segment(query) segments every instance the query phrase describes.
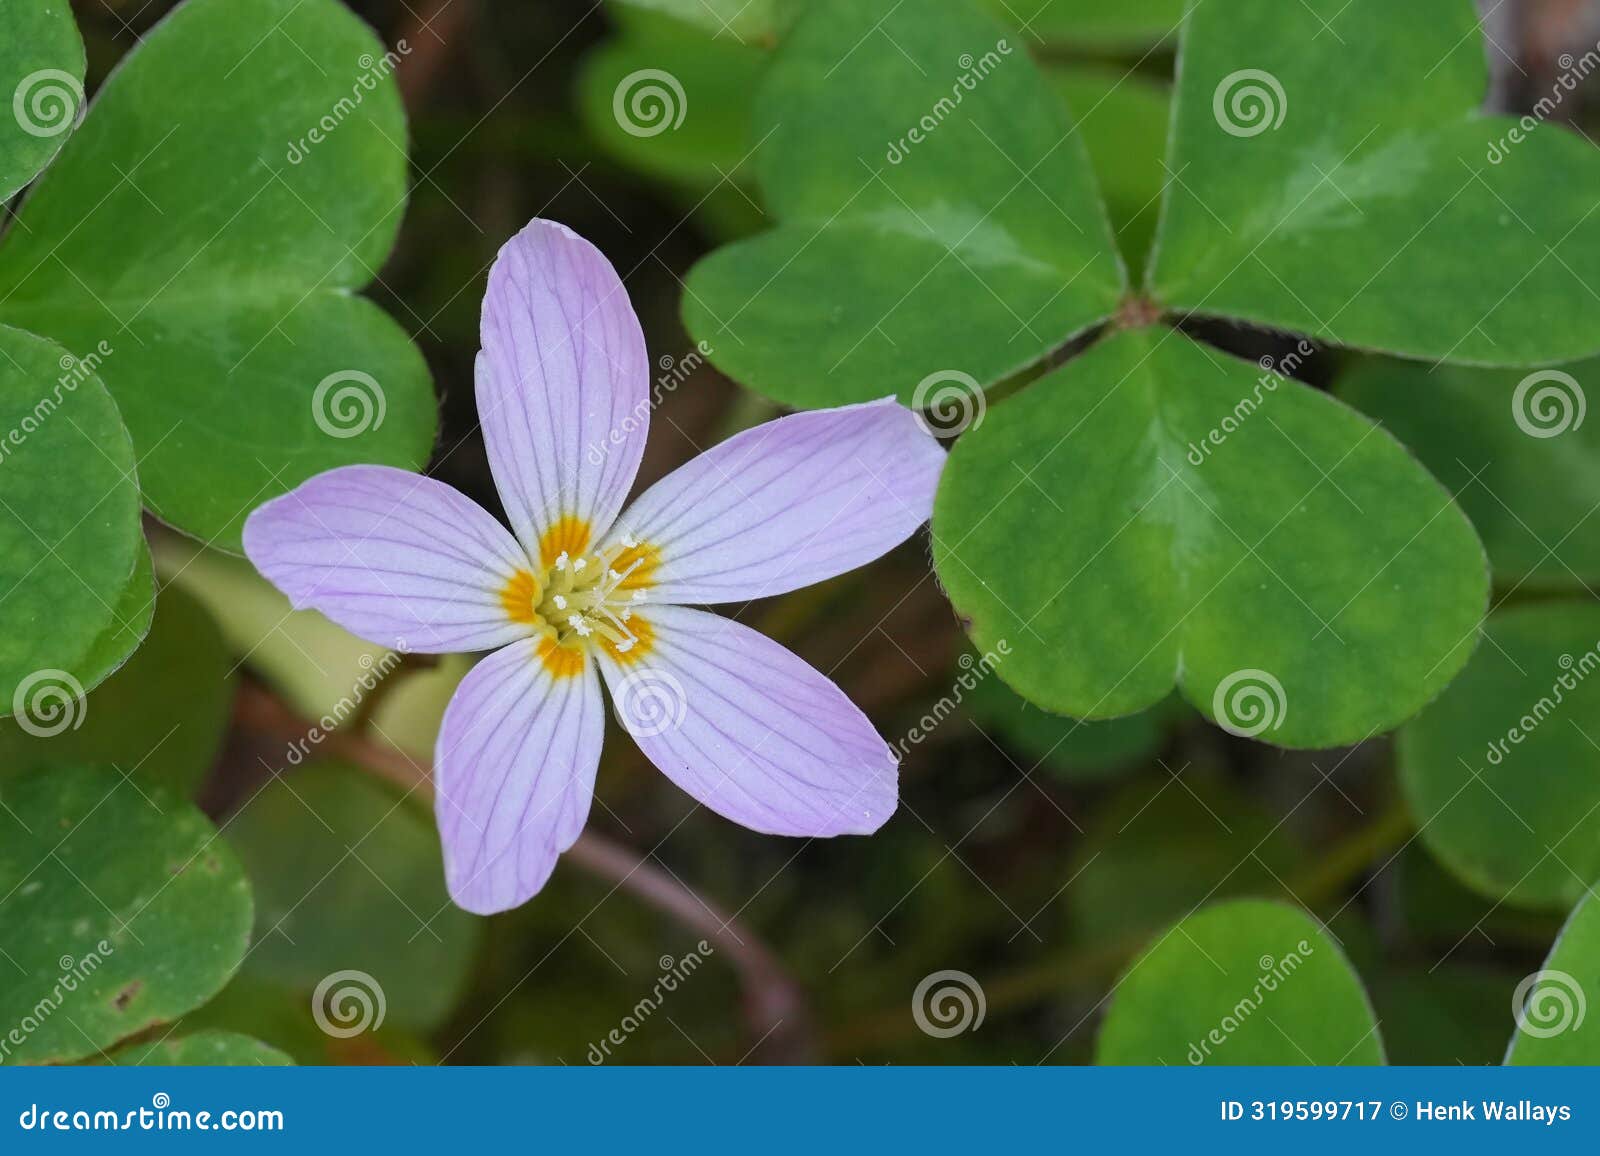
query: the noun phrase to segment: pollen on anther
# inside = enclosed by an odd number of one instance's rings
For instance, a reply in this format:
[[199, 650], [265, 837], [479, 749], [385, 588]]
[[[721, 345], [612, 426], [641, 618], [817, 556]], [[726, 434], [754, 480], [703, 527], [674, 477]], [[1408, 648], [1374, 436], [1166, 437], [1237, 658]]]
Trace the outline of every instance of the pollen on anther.
[[557, 609], [564, 610], [568, 607], [567, 599], [564, 596], [557, 594], [552, 598]]

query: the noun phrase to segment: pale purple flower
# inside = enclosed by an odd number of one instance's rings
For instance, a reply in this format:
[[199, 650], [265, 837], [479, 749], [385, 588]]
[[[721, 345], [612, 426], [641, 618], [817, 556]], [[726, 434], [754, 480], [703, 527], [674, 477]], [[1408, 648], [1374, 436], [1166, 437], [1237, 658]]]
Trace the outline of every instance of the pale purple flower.
[[640, 464], [650, 407], [650, 366], [640, 325], [614, 269], [592, 245], [557, 223], [535, 220], [502, 249], [491, 272], [483, 308], [475, 392], [490, 466], [514, 534], [473, 501], [437, 480], [377, 465], [327, 471], [254, 511], [244, 528], [244, 549], [257, 567], [300, 608], [314, 608], [353, 633], [381, 645], [431, 653], [495, 650], [466, 675], [446, 710], [435, 751], [436, 807], [450, 892], [459, 906], [483, 914], [514, 907], [538, 892], [585, 825], [603, 736], [602, 675], [623, 726], [665, 775], [706, 807], [755, 831], [794, 836], [865, 834], [880, 828], [897, 806], [897, 760], [866, 718], [832, 682], [786, 649], [733, 620], [688, 607], [692, 604], [740, 603], [800, 588], [863, 565], [902, 542], [927, 520], [945, 454], [912, 413], [890, 400], [785, 417], [729, 438], [651, 487], [618, 517]]

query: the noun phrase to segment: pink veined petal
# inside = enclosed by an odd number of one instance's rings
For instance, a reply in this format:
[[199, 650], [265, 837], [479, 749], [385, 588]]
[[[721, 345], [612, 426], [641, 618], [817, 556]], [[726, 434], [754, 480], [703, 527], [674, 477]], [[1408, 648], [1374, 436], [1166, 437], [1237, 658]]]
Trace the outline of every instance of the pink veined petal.
[[350, 466], [324, 472], [255, 510], [246, 521], [242, 539], [249, 560], [300, 609], [313, 608], [354, 634], [379, 645], [422, 653], [449, 653], [491, 649], [528, 635], [530, 627], [510, 621], [499, 594], [518, 568], [527, 569], [527, 557], [507, 530], [476, 503], [441, 481], [384, 466]]
[[946, 453], [909, 410], [889, 400], [797, 414], [747, 430], [703, 453], [650, 488], [624, 513], [613, 534], [628, 533], [660, 552], [650, 579], [649, 598], [672, 603], [713, 603], [751, 600], [807, 586], [863, 565], [901, 543], [928, 519]]
[[835, 684], [784, 647], [731, 619], [684, 607], [651, 606], [647, 618], [655, 634], [649, 651], [625, 667], [602, 651], [601, 664], [619, 721], [656, 766], [687, 793], [718, 814], [752, 829], [771, 834], [815, 837], [876, 832], [897, 807], [898, 779], [895, 755], [862, 713]]
[[589, 811], [604, 732], [604, 705], [592, 663], [576, 676], [552, 677], [537, 656], [539, 640], [527, 638], [484, 658], [464, 679], [446, 709], [435, 750], [436, 813], [443, 846], [447, 885], [454, 901], [469, 912], [489, 914], [521, 905], [545, 886], [560, 853], [568, 849], [581, 833]]
[[597, 538], [614, 519], [637, 474], [649, 423], [649, 367], [643, 334], [622, 282], [608, 261], [595, 247], [559, 223], [535, 219], [502, 248], [490, 273], [481, 320], [481, 348], [476, 367], [476, 399], [491, 468], [515, 533], [535, 557], [541, 535], [566, 514], [586, 521]]

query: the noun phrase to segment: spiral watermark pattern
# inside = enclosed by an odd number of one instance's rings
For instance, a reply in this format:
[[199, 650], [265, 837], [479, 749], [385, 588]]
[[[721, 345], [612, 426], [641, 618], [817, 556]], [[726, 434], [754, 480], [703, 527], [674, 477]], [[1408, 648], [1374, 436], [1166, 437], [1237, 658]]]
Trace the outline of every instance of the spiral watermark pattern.
[[629, 734], [637, 738], [654, 737], [679, 728], [686, 719], [688, 707], [686, 692], [681, 682], [669, 672], [658, 670], [637, 670], [626, 675], [615, 687], [613, 697], [618, 720]]
[[662, 69], [650, 68], [633, 71], [620, 81], [613, 93], [613, 114], [619, 126], [630, 135], [642, 138], [653, 137], [680, 127], [687, 113], [687, 97], [682, 85], [672, 73]]
[[344, 1039], [381, 1028], [386, 1016], [386, 997], [380, 982], [368, 973], [353, 968], [331, 973], [318, 983], [312, 995], [311, 1004], [312, 1015], [319, 1028], [328, 1036]]
[[1218, 725], [1233, 735], [1246, 738], [1253, 738], [1280, 727], [1287, 713], [1286, 694], [1280, 681], [1268, 671], [1248, 668], [1231, 673], [1219, 683], [1213, 697], [1213, 715]]
[[15, 120], [25, 133], [38, 138], [55, 137], [71, 129], [78, 121], [84, 106], [84, 90], [79, 80], [70, 73], [59, 69], [43, 69], [31, 73], [20, 82], [13, 95], [12, 109]]
[[934, 1038], [949, 1038], [982, 1027], [986, 1013], [986, 998], [980, 983], [971, 974], [958, 970], [948, 969], [931, 973], [919, 982], [912, 995], [912, 1017], [921, 1031]]
[[19, 727], [34, 737], [47, 738], [81, 727], [86, 711], [85, 692], [80, 682], [69, 672], [51, 668], [32, 672], [17, 685], [12, 702], [12, 712]]
[[1546, 370], [1531, 374], [1521, 381], [1514, 392], [1512, 403], [1513, 417], [1519, 429], [1529, 436], [1541, 439], [1552, 438], [1581, 427], [1586, 417], [1586, 395], [1580, 383], [1570, 374], [1557, 370]]
[[1586, 1014], [1586, 996], [1581, 984], [1572, 974], [1557, 970], [1540, 970], [1524, 978], [1518, 985], [1513, 995], [1513, 1012], [1518, 1029], [1524, 1034], [1540, 1038], [1550, 1038], [1581, 1027]]
[[386, 415], [386, 396], [381, 386], [371, 375], [359, 370], [342, 370], [327, 376], [317, 385], [312, 398], [313, 419], [320, 430], [331, 437], [346, 439], [380, 428]]
[[1214, 92], [1213, 111], [1217, 123], [1227, 134], [1241, 138], [1251, 138], [1281, 127], [1287, 115], [1288, 99], [1283, 86], [1272, 73], [1258, 69], [1243, 69], [1231, 73], [1221, 81]]
[[937, 437], [953, 437], [981, 425], [986, 411], [986, 402], [982, 388], [973, 376], [959, 370], [941, 370], [927, 376], [915, 387], [911, 406], [927, 433]]

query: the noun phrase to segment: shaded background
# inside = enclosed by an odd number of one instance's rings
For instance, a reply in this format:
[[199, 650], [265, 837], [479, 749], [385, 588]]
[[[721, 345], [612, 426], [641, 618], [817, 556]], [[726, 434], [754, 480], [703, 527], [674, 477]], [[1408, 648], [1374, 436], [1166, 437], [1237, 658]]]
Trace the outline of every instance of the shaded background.
[[[228, 745], [207, 768], [202, 798], [240, 852], [257, 890], [259, 946], [228, 990], [188, 1021], [245, 1030], [309, 1062], [585, 1063], [615, 1029], [602, 1057], [614, 1062], [1086, 1062], [1110, 985], [1143, 941], [1205, 900], [1250, 893], [1306, 905], [1330, 924], [1373, 994], [1394, 1063], [1498, 1063], [1509, 1033], [1511, 989], [1539, 964], [1560, 920], [1496, 907], [1467, 893], [1427, 857], [1396, 794], [1389, 741], [1307, 756], [1231, 738], [1177, 703], [1128, 722], [1083, 726], [1043, 714], [963, 663], [964, 639], [918, 538], [876, 566], [736, 613], [832, 675], [904, 752], [901, 813], [873, 839], [796, 842], [754, 835], [691, 805], [616, 732], [607, 745], [591, 827], [644, 859], [650, 871], [620, 887], [601, 865], [567, 861], [528, 907], [484, 922], [446, 909], [427, 809], [347, 766], [291, 767], [279, 787], [271, 772], [333, 754], [405, 763], [405, 749], [426, 756], [429, 725], [463, 666], [413, 664], [386, 677], [340, 734], [295, 758], [287, 743], [376, 661], [321, 627], [289, 625], [287, 646], [258, 640], [281, 629], [271, 595], [221, 558], [191, 562], [186, 577], [221, 620], [222, 649], [250, 655], [236, 676]], [[473, 408], [471, 376], [483, 279], [499, 245], [532, 216], [558, 218], [598, 244], [624, 276], [658, 366], [674, 379], [654, 414], [641, 484], [775, 410], [696, 362], [677, 317], [683, 276], [699, 255], [763, 223], [739, 129], [760, 52], [612, 8], [575, 1], [353, 3], [388, 43], [410, 46], [397, 72], [410, 111], [415, 186], [397, 249], [371, 294], [415, 336], [436, 377], [442, 433], [431, 472], [497, 510]], [[1085, 127], [1126, 248], [1137, 253], [1153, 225], [1173, 42], [1156, 47], [1029, 41], [1068, 94], [1103, 91], [1135, 73], [1101, 125]], [[1592, 48], [1600, 28], [1595, 4], [1506, 2], [1488, 17], [1509, 58], [1491, 54], [1498, 103], [1521, 110], [1550, 86], [1561, 52]], [[608, 111], [615, 78], [634, 67], [692, 59], [705, 87], [691, 90], [685, 135], [661, 148], [619, 132]], [[343, 1039], [320, 1031], [306, 1012], [306, 993], [338, 967], [363, 967], [383, 981], [389, 1014], [381, 1031]], [[91, 0], [74, 5], [89, 50], [90, 90], [169, 6], [164, 0]], [[946, 969], [969, 975], [984, 1018], [953, 1035], [929, 1034], [911, 1010], [919, 982]], [[1207, 328], [1207, 336], [1252, 357], [1281, 351], [1259, 335]], [[638, 1003], [694, 953], [706, 960], [643, 1015]], [[675, 918], [653, 903], [674, 890], [702, 907]], [[699, 949], [707, 919], [743, 943]], [[1324, 386], [1337, 368], [1320, 354], [1299, 375]], [[1593, 110], [1578, 94], [1559, 110], [1581, 129]]]

